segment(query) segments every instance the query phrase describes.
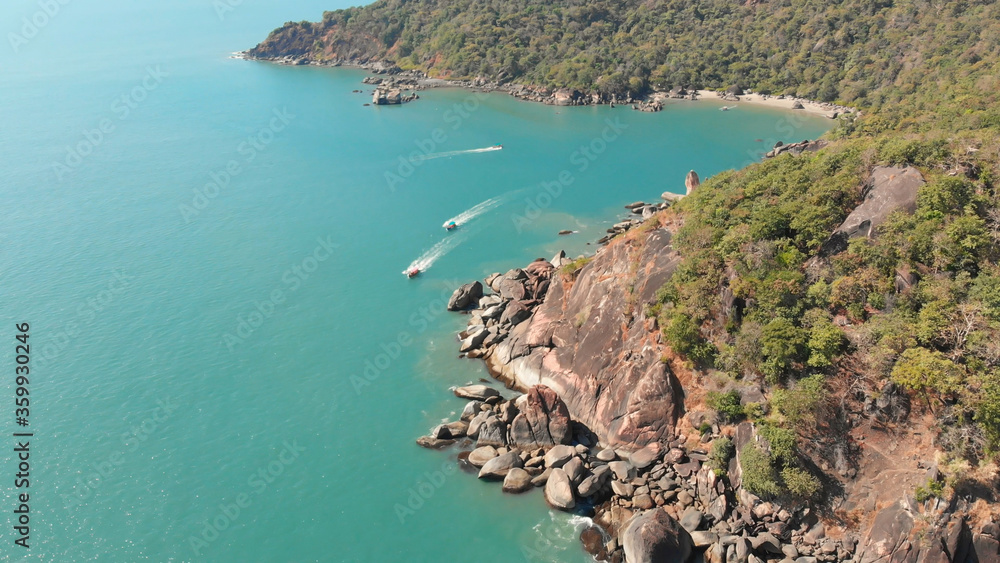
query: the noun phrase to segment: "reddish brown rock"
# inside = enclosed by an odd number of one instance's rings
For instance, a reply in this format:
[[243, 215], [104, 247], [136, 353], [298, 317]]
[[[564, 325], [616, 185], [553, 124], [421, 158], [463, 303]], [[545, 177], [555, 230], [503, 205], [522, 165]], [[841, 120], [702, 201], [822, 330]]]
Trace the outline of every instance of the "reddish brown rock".
[[[553, 276], [542, 301], [533, 311], [529, 319], [513, 327], [508, 336], [484, 358], [495, 376], [522, 390], [541, 384], [551, 388], [566, 404], [571, 415], [598, 435], [611, 447], [634, 451], [650, 443], [667, 441], [673, 436], [675, 423], [681, 411], [683, 392], [678, 381], [661, 359], [666, 350], [659, 342], [659, 332], [654, 320], [644, 316], [645, 304], [652, 302], [679, 262], [679, 256], [670, 245], [671, 235], [666, 229], [657, 229], [639, 236], [638, 247], [626, 244], [613, 244], [604, 248], [580, 271], [571, 285], [558, 276]], [[538, 261], [522, 270], [525, 280], [517, 280], [529, 286], [552, 268], [550, 262]], [[504, 275], [508, 279], [518, 279], [521, 275]]]
[[547, 447], [559, 444], [568, 444], [570, 440], [570, 426], [571, 420], [567, 406], [554, 391], [543, 385], [538, 385], [529, 390], [520, 408], [520, 412], [514, 419], [510, 428], [511, 443], [521, 448]]

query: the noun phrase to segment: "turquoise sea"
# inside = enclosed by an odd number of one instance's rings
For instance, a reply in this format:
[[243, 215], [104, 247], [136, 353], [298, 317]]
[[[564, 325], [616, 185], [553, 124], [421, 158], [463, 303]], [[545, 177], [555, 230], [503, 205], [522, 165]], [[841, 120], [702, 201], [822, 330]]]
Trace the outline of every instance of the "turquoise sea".
[[[716, 102], [676, 103], [656, 115], [609, 107], [557, 108], [453, 89], [420, 92], [420, 100], [402, 107], [373, 108], [360, 70], [278, 66], [229, 58], [231, 52], [249, 48], [284, 20], [319, 19], [323, 10], [348, 6], [340, 0], [251, 1], [13, 0], [0, 8], [0, 190], [4, 211], [0, 226], [0, 385], [0, 542], [0, 559], [15, 561], [587, 561], [576, 537], [582, 519], [548, 512], [539, 491], [514, 497], [455, 469], [455, 451], [423, 451], [413, 440], [463, 407], [448, 389], [486, 376], [479, 362], [458, 359], [455, 335], [466, 319], [442, 308], [455, 285], [565, 250], [573, 256], [594, 250], [593, 242], [636, 200], [657, 201], [662, 191], [682, 191], [684, 175], [693, 168], [703, 177], [753, 161], [776, 140], [793, 141], [819, 136], [830, 123], [744, 105], [724, 113]], [[15, 323], [30, 323], [30, 549], [17, 546], [14, 437], [15, 351]], [[480, 214], [448, 235], [441, 223], [483, 203]], [[410, 281], [400, 273], [416, 260], [428, 269]], [[469, 152], [501, 143], [504, 150]]]

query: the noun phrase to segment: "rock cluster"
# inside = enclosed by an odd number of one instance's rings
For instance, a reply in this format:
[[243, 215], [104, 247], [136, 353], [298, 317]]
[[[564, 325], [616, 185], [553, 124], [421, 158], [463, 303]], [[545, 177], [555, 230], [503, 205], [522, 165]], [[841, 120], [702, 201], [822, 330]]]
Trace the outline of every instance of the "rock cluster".
[[639, 201], [625, 206], [625, 209], [629, 210], [632, 214], [637, 215], [641, 218], [628, 218], [615, 224], [606, 230], [607, 234], [597, 241], [598, 244], [605, 244], [615, 237], [626, 232], [635, 227], [639, 226], [659, 212], [669, 207], [672, 201], [665, 199], [664, 203], [652, 204]]
[[[909, 563], [940, 562], [959, 563], [976, 562], [983, 563], [1000, 561], [1000, 526], [995, 522], [986, 522], [973, 531], [962, 514], [969, 506], [951, 506], [943, 501], [931, 500], [928, 504], [941, 505], [922, 511], [918, 503], [911, 498], [901, 500], [883, 509], [877, 514], [868, 534], [858, 547], [855, 560], [859, 563], [875, 563], [888, 562]], [[967, 504], [961, 501], [957, 504]]]
[[696, 551], [702, 552], [705, 563], [758, 563], [771, 560], [800, 563], [829, 563], [852, 560], [856, 541], [826, 539], [823, 527], [807, 509], [791, 512], [732, 486], [709, 465], [706, 450], [687, 450], [685, 439], [678, 437], [662, 443], [653, 443], [630, 453], [603, 446], [586, 427], [570, 419], [565, 403], [549, 388], [541, 385], [530, 388], [527, 393], [506, 401], [497, 390], [482, 384], [456, 388], [455, 395], [468, 400], [460, 420], [440, 425], [417, 442], [424, 447], [440, 447], [457, 443], [464, 449], [458, 458], [482, 479], [502, 482], [503, 491], [517, 494], [538, 487], [551, 508], [570, 511], [595, 506], [594, 522], [604, 530], [601, 541], [586, 542], [597, 560], [618, 562], [671, 561], [690, 563]]
[[[615, 553], [621, 544], [626, 561], [691, 561], [687, 558], [666, 559], [655, 555], [663, 544], [671, 546], [670, 553], [691, 553], [683, 546], [689, 541], [694, 550], [704, 551], [703, 559], [706, 563], [755, 562], [774, 560], [801, 563], [829, 563], [852, 560], [856, 543], [851, 539], [834, 540], [826, 538], [822, 524], [806, 509], [790, 512], [773, 503], [765, 502], [743, 489], [733, 489], [728, 479], [722, 478], [706, 463], [709, 458], [704, 450], [687, 450], [683, 438], [664, 444], [652, 444], [619, 460], [616, 452], [603, 449], [586, 461], [588, 475], [607, 474], [606, 481], [597, 489], [578, 487], [577, 494], [581, 497], [588, 492], [597, 508], [594, 520], [620, 541], [608, 543], [602, 552], [595, 553], [599, 560], [622, 561], [621, 556]], [[650, 532], [650, 519], [657, 524], [651, 528], [664, 530], [659, 535]], [[637, 521], [642, 522], [643, 534], [636, 534]], [[683, 529], [679, 532], [669, 524], [672, 519]]]
[[463, 285], [454, 292], [448, 304], [449, 310], [459, 310], [472, 306], [476, 307], [471, 313], [467, 329], [460, 334], [461, 341], [460, 352], [471, 358], [478, 358], [490, 353], [521, 323], [530, 317], [534, 309], [541, 303], [550, 285], [555, 268], [551, 262], [544, 260], [537, 260], [524, 269], [513, 269], [504, 274], [496, 273], [486, 278], [486, 285], [493, 293], [484, 296], [484, 286], [478, 281]]
[[632, 105], [632, 109], [634, 110], [646, 112], [657, 112], [662, 111], [663, 105], [660, 101], [654, 100], [644, 100]]
[[372, 105], [396, 105], [409, 102], [418, 98], [417, 93], [408, 93], [404, 94], [400, 89], [388, 89], [380, 87], [373, 92], [372, 101]]
[[765, 158], [773, 158], [785, 153], [797, 156], [805, 152], [814, 152], [819, 150], [828, 145], [828, 141], [818, 140], [811, 141], [805, 140], [797, 143], [785, 144], [779, 140], [774, 146], [773, 149], [765, 154]]

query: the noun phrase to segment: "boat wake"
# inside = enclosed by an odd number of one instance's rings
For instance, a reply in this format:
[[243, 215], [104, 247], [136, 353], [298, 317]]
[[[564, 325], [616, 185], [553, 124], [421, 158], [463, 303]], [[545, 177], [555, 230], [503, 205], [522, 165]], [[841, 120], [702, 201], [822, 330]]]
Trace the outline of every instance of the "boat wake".
[[437, 243], [410, 264], [402, 273], [407, 274], [415, 270], [420, 272], [424, 272], [430, 268], [436, 261], [453, 250], [463, 242], [466, 237], [461, 234], [447, 237]]
[[461, 150], [449, 151], [438, 153], [433, 153], [411, 157], [414, 160], [418, 160], [422, 161], [455, 156], [496, 151], [502, 150], [502, 147], [498, 146], [493, 146], [484, 148]]
[[482, 202], [444, 222], [442, 226], [446, 227], [452, 223], [459, 226], [465, 224], [483, 214], [490, 211], [503, 203], [509, 196], [508, 195], [492, 198]]

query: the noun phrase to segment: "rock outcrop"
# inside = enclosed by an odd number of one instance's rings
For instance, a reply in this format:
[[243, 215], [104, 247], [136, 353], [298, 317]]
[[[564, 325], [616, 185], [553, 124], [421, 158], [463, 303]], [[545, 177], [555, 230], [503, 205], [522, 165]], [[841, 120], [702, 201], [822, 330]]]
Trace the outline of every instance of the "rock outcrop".
[[881, 510], [876, 516], [867, 536], [858, 547], [856, 561], [863, 563], [981, 563], [1000, 561], [997, 538], [998, 529], [995, 524], [985, 524], [979, 533], [973, 533], [963, 515], [956, 513], [943, 513], [929, 526], [925, 523], [917, 524], [917, 519], [926, 520], [926, 515], [921, 515], [913, 501], [904, 499]]
[[[670, 248], [671, 233], [664, 229], [657, 229], [632, 241], [608, 246], [578, 273], [574, 282], [552, 280], [540, 304], [535, 304], [529, 318], [512, 327], [501, 341], [484, 351], [483, 356], [492, 372], [502, 380], [522, 389], [541, 384], [555, 391], [565, 402], [574, 420], [580, 421], [613, 447], [633, 450], [671, 435], [682, 404], [682, 391], [679, 383], [661, 359], [663, 353], [655, 320], [644, 316], [644, 304], [652, 301], [679, 261], [679, 255]], [[512, 302], [526, 303], [513, 294]], [[517, 277], [513, 270], [505, 278]], [[536, 302], [540, 296], [536, 293], [531, 296]]]
[[518, 405], [520, 411], [511, 422], [510, 435], [513, 444], [522, 448], [550, 447], [559, 444], [568, 444], [571, 437], [569, 412], [565, 404], [554, 391], [541, 384], [530, 389], [522, 403]]
[[690, 170], [686, 176], [685, 181], [686, 195], [690, 195], [694, 189], [700, 185], [700, 179], [697, 173], [693, 170]]
[[925, 182], [917, 168], [909, 167], [878, 167], [874, 168], [868, 181], [862, 190], [863, 202], [852, 211], [824, 245], [821, 254], [827, 256], [833, 255], [845, 249], [850, 238], [874, 236], [876, 228], [884, 222], [894, 211], [915, 212], [918, 190]]

